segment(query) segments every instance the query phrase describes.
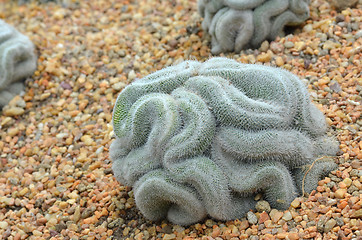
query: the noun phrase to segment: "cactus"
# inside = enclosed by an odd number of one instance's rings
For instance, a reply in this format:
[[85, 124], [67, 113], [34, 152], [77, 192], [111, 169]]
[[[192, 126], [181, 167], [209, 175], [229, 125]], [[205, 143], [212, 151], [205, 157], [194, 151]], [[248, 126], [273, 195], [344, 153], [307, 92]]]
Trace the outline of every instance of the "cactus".
[[212, 53], [216, 54], [233, 51], [238, 52], [245, 48], [251, 47], [256, 48], [265, 40], [274, 40], [277, 36], [282, 35], [284, 26], [292, 26], [303, 23], [309, 16], [309, 0], [259, 0], [255, 1], [247, 0], [198, 0], [198, 10], [203, 20], [202, 25], [203, 29], [211, 35]]
[[[186, 61], [174, 66], [163, 69], [136, 81], [126, 87], [118, 97], [113, 112], [113, 122], [116, 139], [111, 143], [110, 156], [113, 162], [113, 171], [117, 180], [122, 184], [133, 186], [137, 206], [146, 217], [152, 220], [167, 218], [172, 222], [182, 225], [186, 225], [202, 220], [207, 214], [215, 219], [224, 220], [239, 218], [255, 206], [254, 196], [261, 192], [273, 207], [285, 209], [301, 190], [301, 182], [306, 171], [306, 166], [311, 165], [316, 158], [323, 155], [334, 155], [338, 148], [334, 140], [326, 136], [326, 126], [323, 114], [310, 102], [308, 92], [296, 76], [284, 70], [260, 65], [241, 64], [226, 58], [213, 58], [205, 62]], [[323, 174], [336, 166], [331, 161], [316, 165], [318, 169], [309, 171], [305, 178], [306, 189], [312, 189]]]
[[20, 33], [12, 27], [0, 19], [0, 96], [0, 107], [4, 106], [9, 101], [22, 90], [22, 86], [19, 82], [28, 76], [33, 74], [36, 68], [36, 57], [34, 53], [34, 46], [28, 37]]

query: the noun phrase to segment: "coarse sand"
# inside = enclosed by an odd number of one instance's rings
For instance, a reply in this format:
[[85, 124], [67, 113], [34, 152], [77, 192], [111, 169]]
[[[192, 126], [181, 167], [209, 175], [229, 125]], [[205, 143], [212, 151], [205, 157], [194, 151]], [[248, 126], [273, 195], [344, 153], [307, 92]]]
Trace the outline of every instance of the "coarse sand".
[[336, 11], [326, 0], [312, 0], [310, 6], [311, 16], [304, 25], [288, 30], [285, 36], [270, 42], [264, 42], [259, 49], [243, 51], [239, 54], [221, 54], [244, 63], [256, 63], [282, 67], [296, 74], [307, 84], [313, 100], [324, 113], [330, 126], [329, 134], [336, 136], [340, 142], [340, 151], [335, 160], [340, 166], [320, 182], [318, 187], [309, 195], [295, 199], [288, 210], [280, 211], [270, 208], [267, 202], [260, 200], [258, 211], [248, 213], [249, 217], [227, 222], [217, 222], [211, 219], [188, 227], [173, 225], [166, 221], [152, 222], [145, 219], [135, 206], [132, 189], [121, 185], [113, 177], [108, 152], [109, 147], [114, 138], [111, 123], [113, 105], [119, 92], [129, 83], [162, 68], [187, 59], [207, 60], [210, 56], [210, 38], [201, 28], [201, 19], [198, 13], [196, 0], [171, 0], [167, 1], [145, 0], [112, 0], [64, 1], [44, 3], [30, 1], [21, 5], [15, 0], [0, 0], [0, 17], [31, 39], [37, 47], [38, 67], [34, 74], [26, 80], [26, 91], [13, 99], [0, 113], [0, 239], [162, 239], [166, 240], [179, 239], [253, 239], [362, 239], [362, 150], [362, 121], [361, 117], [362, 91], [361, 63], [362, 49], [362, 1], [354, 7]]

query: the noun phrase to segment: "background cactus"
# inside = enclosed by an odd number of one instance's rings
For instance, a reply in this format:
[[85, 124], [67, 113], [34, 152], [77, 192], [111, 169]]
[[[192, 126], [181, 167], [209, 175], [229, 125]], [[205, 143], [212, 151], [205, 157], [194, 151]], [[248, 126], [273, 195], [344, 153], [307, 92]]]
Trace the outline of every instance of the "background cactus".
[[265, 40], [274, 40], [277, 36], [282, 34], [284, 26], [292, 26], [304, 22], [309, 16], [309, 0], [257, 0], [259, 1], [244, 0], [240, 1], [236, 0], [198, 0], [198, 9], [200, 14], [204, 19], [202, 25], [203, 29], [209, 33], [212, 37], [211, 41], [212, 47], [211, 52], [215, 54], [232, 51], [239, 52], [243, 49], [248, 47], [257, 48]]
[[[212, 58], [206, 62], [188, 61], [161, 70], [134, 82], [125, 88], [118, 97], [113, 111], [113, 121], [116, 140], [111, 144], [110, 155], [113, 161], [113, 170], [118, 181], [126, 185], [133, 186], [136, 204], [144, 215], [149, 219], [156, 220], [167, 217], [172, 222], [183, 225], [194, 223], [204, 218], [207, 214], [216, 219], [227, 220], [241, 217], [255, 205], [253, 198], [257, 193], [263, 193], [265, 198], [273, 207], [286, 208], [301, 189], [301, 182], [308, 166], [320, 155], [334, 155], [339, 147], [334, 140], [326, 136], [326, 126], [323, 114], [310, 102], [308, 92], [295, 75], [280, 69], [259, 65], [247, 65], [225, 58]], [[309, 171], [305, 180], [306, 189], [311, 190], [324, 173], [337, 166], [332, 161], [325, 161], [315, 170]]]
[[28, 37], [20, 33], [15, 29], [0, 19], [0, 107], [5, 105], [16, 95], [20, 93], [24, 86], [19, 82], [28, 76], [33, 74], [36, 68], [36, 57], [34, 51], [34, 46]]

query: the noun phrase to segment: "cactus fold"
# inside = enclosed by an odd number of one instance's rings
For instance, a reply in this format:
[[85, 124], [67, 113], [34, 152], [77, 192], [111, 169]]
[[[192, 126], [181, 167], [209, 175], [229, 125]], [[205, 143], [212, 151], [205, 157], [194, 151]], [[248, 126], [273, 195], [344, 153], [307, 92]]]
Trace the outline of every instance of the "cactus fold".
[[228, 220], [243, 217], [245, 213], [255, 206], [254, 196], [261, 192], [273, 207], [285, 209], [302, 190], [302, 180], [307, 191], [313, 189], [321, 177], [336, 166], [332, 161], [315, 162], [316, 169], [308, 169], [316, 158], [325, 155], [333, 155], [339, 150], [335, 140], [326, 136], [326, 126], [324, 116], [310, 101], [307, 90], [296, 76], [284, 70], [260, 65], [241, 64], [226, 58], [213, 58], [205, 62], [187, 61], [158, 71], [134, 82], [125, 88], [118, 97], [113, 112], [113, 122], [116, 139], [111, 145], [110, 156], [113, 162], [113, 170], [118, 182], [133, 187], [137, 206], [146, 217], [152, 220], [167, 218], [177, 224], [186, 225], [200, 221], [207, 215], [220, 220]]
[[211, 35], [211, 43], [212, 47], [211, 51], [214, 55], [223, 52], [239, 52], [243, 49], [251, 47], [256, 49], [265, 40], [273, 40], [278, 36], [282, 35], [285, 26], [292, 26], [303, 23], [309, 16], [309, 0], [258, 0], [254, 1], [250, 0], [198, 0], [198, 10], [203, 19], [202, 28]]
[[0, 107], [5, 105], [16, 95], [20, 93], [24, 86], [19, 82], [28, 76], [32, 75], [36, 68], [36, 57], [34, 53], [34, 46], [28, 37], [20, 33], [2, 20], [0, 20]]

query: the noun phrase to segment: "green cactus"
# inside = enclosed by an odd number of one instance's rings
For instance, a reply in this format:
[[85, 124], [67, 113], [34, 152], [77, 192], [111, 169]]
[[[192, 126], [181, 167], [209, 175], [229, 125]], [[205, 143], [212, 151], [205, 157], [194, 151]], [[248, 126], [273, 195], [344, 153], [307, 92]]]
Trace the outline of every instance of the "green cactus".
[[28, 37], [20, 33], [2, 20], [0, 20], [0, 107], [4, 106], [9, 101], [23, 89], [21, 84], [18, 83], [28, 76], [32, 75], [36, 68], [36, 57], [34, 53], [34, 46]]
[[[334, 155], [338, 147], [333, 139], [326, 136], [326, 126], [323, 114], [310, 102], [307, 90], [296, 76], [284, 70], [260, 65], [247, 65], [225, 58], [213, 58], [204, 63], [189, 61], [161, 70], [136, 81], [125, 88], [118, 97], [113, 112], [113, 121], [116, 140], [111, 144], [110, 156], [113, 161], [113, 170], [117, 180], [126, 185], [134, 187], [136, 204], [146, 217], [153, 220], [167, 218], [174, 223], [185, 225], [200, 221], [207, 214], [215, 219], [228, 220], [241, 217], [256, 204], [252, 197], [261, 192], [273, 207], [285, 209], [301, 189], [302, 166], [309, 165], [320, 155]], [[336, 166], [329, 162], [318, 166], [318, 170], [309, 171], [305, 181], [308, 190], [316, 186], [317, 181], [325, 172]]]
[[202, 28], [211, 35], [211, 43], [212, 47], [211, 51], [214, 55], [223, 52], [231, 52], [229, 51], [239, 52], [243, 49], [251, 47], [256, 48], [265, 40], [273, 40], [278, 36], [283, 35], [283, 28], [286, 26], [292, 26], [303, 23], [309, 16], [309, 0], [259, 0], [255, 1], [251, 0], [198, 0], [198, 11], [203, 18]]

